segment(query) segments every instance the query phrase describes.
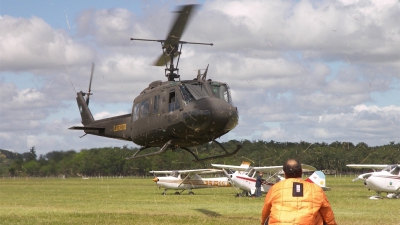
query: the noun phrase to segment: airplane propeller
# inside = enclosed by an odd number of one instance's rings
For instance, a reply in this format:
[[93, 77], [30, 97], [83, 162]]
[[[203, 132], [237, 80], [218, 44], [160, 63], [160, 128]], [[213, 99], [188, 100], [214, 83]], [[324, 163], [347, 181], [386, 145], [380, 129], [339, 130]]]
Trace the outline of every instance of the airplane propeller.
[[95, 65], [92, 61], [91, 74], [89, 86], [89, 89], [87, 94], [86, 103], [88, 107], [89, 104], [89, 98], [91, 94], [92, 96], [91, 89], [92, 80], [94, 72]]
[[230, 174], [224, 169], [222, 169], [222, 170], [226, 176], [228, 180], [228, 181], [231, 185], [236, 191], [237, 192], [236, 196], [237, 196], [241, 195], [239, 194], [239, 190], [238, 189], [240, 188], [237, 188], [232, 180], [232, 174]]

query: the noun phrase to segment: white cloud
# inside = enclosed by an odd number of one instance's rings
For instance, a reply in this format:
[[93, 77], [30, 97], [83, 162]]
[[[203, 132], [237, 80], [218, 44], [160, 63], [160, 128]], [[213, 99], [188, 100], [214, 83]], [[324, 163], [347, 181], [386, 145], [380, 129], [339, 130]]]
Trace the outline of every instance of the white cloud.
[[30, 71], [50, 69], [64, 65], [78, 65], [94, 56], [89, 46], [80, 44], [70, 37], [63, 30], [56, 30], [51, 27], [42, 19], [34, 16], [30, 19], [24, 18], [16, 18], [8, 16], [0, 16], [0, 29], [7, 32], [0, 32], [0, 59], [1, 63], [0, 71]]
[[[240, 125], [227, 135], [231, 138], [241, 138], [283, 141], [341, 141], [364, 142], [377, 145], [400, 140], [398, 133], [400, 122], [400, 102], [373, 102], [372, 94], [391, 93], [391, 99], [398, 99], [400, 78], [400, 28], [397, 23], [400, 19], [400, 11], [397, 1], [284, 1], [218, 1], [207, 1], [194, 16], [185, 33], [182, 40], [200, 42], [213, 42], [215, 46], [184, 45], [179, 67], [182, 80], [195, 78], [198, 69], [204, 69], [210, 63], [208, 78], [228, 83], [232, 90], [233, 100], [239, 111]], [[96, 64], [93, 81], [90, 105], [96, 118], [103, 118], [129, 112], [133, 99], [154, 80], [165, 80], [163, 67], [150, 66], [161, 53], [160, 43], [129, 41], [130, 37], [157, 39], [165, 38], [173, 17], [168, 4], [156, 4], [138, 14], [127, 10], [122, 4], [119, 8], [99, 9], [82, 8], [79, 14], [67, 15], [71, 21], [75, 18], [77, 33], [56, 29], [41, 15], [35, 15], [30, 18], [15, 17], [4, 14], [0, 19], [0, 62], [0, 92], [1, 96], [0, 147], [28, 151], [31, 145], [37, 145], [37, 150], [45, 151], [107, 145], [123, 145], [129, 143], [90, 136], [79, 138], [83, 133], [66, 129], [79, 124], [80, 119], [71, 89], [71, 81], [77, 91], [87, 91], [90, 77], [90, 65], [92, 61]], [[34, 77], [25, 84], [26, 76]]]

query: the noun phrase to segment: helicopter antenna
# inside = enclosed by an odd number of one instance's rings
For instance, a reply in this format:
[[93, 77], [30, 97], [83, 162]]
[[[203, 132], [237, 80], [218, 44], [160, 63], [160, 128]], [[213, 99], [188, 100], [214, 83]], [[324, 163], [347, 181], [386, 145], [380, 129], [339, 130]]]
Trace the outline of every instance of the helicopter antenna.
[[[177, 78], [180, 78], [178, 66], [181, 53], [182, 45], [185, 44], [192, 44], [209, 45], [213, 46], [213, 43], [206, 43], [192, 42], [180, 41], [188, 20], [189, 20], [191, 13], [198, 5], [184, 5], [181, 9], [177, 11], [178, 15], [170, 31], [165, 40], [144, 39], [134, 38], [129, 39], [131, 40], [148, 41], [152, 41], [161, 42], [163, 52], [154, 63], [155, 66], [161, 66], [166, 65], [165, 74], [169, 81], [173, 81]], [[176, 67], [174, 64], [174, 57], [178, 57]], [[170, 64], [168, 68], [168, 61]]]
[[75, 93], [77, 92], [75, 88], [69, 75], [64, 65], [63, 66], [65, 71], [67, 75], [72, 86], [74, 90], [74, 94]]
[[89, 86], [89, 89], [87, 94], [86, 103], [88, 107], [89, 104], [89, 99], [90, 95], [92, 95], [91, 91], [91, 87], [93, 75], [95, 66], [95, 65], [92, 61], [91, 74]]

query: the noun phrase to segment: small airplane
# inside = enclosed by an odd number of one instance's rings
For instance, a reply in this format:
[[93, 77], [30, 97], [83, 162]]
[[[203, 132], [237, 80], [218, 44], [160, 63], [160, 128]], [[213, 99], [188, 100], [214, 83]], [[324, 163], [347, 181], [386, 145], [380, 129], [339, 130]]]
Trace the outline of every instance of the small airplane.
[[[238, 193], [237, 196], [254, 196], [256, 188], [255, 187], [256, 179], [258, 172], [262, 172], [265, 174], [269, 174], [267, 178], [262, 184], [261, 189], [261, 193], [267, 193], [272, 186], [276, 183], [280, 181], [286, 179], [282, 176], [283, 174], [283, 166], [252, 167], [251, 167], [249, 162], [244, 162], [239, 166], [216, 164], [211, 164], [212, 166], [217, 168], [221, 168], [224, 172], [233, 186], [242, 190], [241, 194]], [[321, 171], [316, 171], [316, 168], [308, 165], [302, 164], [303, 172], [308, 172], [315, 171], [306, 181], [314, 183], [318, 185], [324, 190], [330, 190], [330, 188], [325, 186], [325, 174]], [[226, 170], [232, 170], [236, 172], [230, 172], [230, 173]]]
[[206, 188], [219, 187], [231, 187], [231, 184], [226, 176], [221, 177], [207, 178], [203, 178], [199, 175], [204, 174], [212, 174], [223, 173], [223, 170], [213, 169], [195, 169], [193, 170], [182, 170], [160, 171], [150, 171], [150, 173], [157, 174], [170, 174], [164, 177], [157, 176], [152, 180], [156, 183], [159, 188], [164, 188], [162, 195], [166, 195], [167, 190], [171, 189], [174, 190], [183, 190], [175, 192], [175, 194], [180, 194], [187, 189], [189, 195], [193, 195], [194, 193], [192, 189]]
[[370, 199], [380, 199], [383, 197], [380, 195], [383, 191], [387, 193], [387, 198], [400, 198], [400, 164], [387, 165], [383, 164], [348, 164], [347, 167], [358, 169], [366, 168], [375, 170], [374, 172], [366, 173], [360, 175], [352, 181], [364, 180], [364, 185], [369, 189], [367, 190], [372, 190], [376, 191], [377, 195], [375, 196], [371, 196]]

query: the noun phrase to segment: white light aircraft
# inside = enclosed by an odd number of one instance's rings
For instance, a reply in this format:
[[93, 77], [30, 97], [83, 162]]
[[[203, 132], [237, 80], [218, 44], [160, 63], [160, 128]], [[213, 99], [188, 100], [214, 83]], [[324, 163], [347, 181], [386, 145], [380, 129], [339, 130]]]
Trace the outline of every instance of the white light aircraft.
[[348, 164], [347, 167], [359, 169], [365, 168], [372, 169], [376, 172], [365, 173], [360, 175], [352, 181], [360, 180], [364, 180], [364, 185], [369, 189], [367, 190], [372, 190], [376, 191], [377, 195], [375, 196], [371, 196], [370, 199], [379, 199], [383, 197], [380, 195], [382, 192], [387, 193], [387, 198], [400, 198], [400, 164], [389, 165], [367, 164]]
[[[255, 185], [258, 172], [263, 172], [263, 174], [268, 176], [262, 184], [261, 189], [261, 193], [267, 193], [272, 186], [276, 183], [280, 181], [285, 179], [283, 176], [283, 166], [252, 167], [251, 167], [249, 162], [244, 162], [239, 166], [216, 164], [210, 164], [214, 167], [223, 169], [226, 175], [233, 186], [242, 190], [242, 194], [237, 194], [237, 196], [254, 196], [256, 188]], [[302, 164], [303, 172], [308, 172], [315, 171], [306, 181], [315, 183], [325, 190], [330, 190], [330, 188], [325, 186], [325, 174], [321, 171], [316, 171], [316, 168], [308, 165]], [[232, 170], [236, 172], [229, 172], [226, 170]]]
[[223, 170], [213, 169], [195, 169], [193, 170], [182, 170], [160, 171], [150, 171], [150, 173], [157, 174], [170, 174], [167, 176], [157, 176], [152, 180], [156, 183], [159, 188], [164, 188], [162, 195], [166, 195], [167, 190], [171, 189], [174, 190], [183, 190], [180, 192], [175, 192], [175, 194], [179, 194], [186, 190], [187, 190], [189, 195], [194, 195], [192, 189], [206, 188], [217, 187], [231, 187], [231, 184], [226, 176], [210, 178], [203, 178], [199, 175], [204, 174], [212, 174], [223, 173]]

